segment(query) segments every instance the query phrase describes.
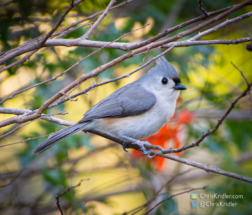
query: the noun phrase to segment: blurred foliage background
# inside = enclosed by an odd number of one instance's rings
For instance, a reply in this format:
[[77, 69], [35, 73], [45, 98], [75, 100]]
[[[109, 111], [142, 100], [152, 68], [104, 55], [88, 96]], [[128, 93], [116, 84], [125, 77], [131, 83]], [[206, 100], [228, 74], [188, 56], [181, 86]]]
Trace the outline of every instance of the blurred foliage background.
[[[149, 208], [168, 196], [195, 187], [210, 186], [206, 189], [198, 192], [208, 194], [221, 193], [243, 195], [243, 199], [231, 200], [238, 203], [237, 207], [209, 208], [190, 208], [190, 193], [175, 197], [162, 204], [151, 214], [249, 214], [252, 210], [252, 184], [209, 173], [168, 160], [154, 159], [148, 162], [140, 156], [124, 152], [120, 146], [105, 139], [94, 135], [78, 133], [57, 144], [49, 150], [40, 155], [33, 155], [32, 151], [45, 137], [1, 148], [0, 155], [0, 185], [8, 184], [14, 178], [19, 175], [10, 185], [0, 188], [0, 214], [59, 214], [55, 197], [69, 187], [77, 185], [83, 179], [81, 185], [60, 196], [60, 203], [66, 214], [133, 214], [135, 209], [153, 197], [156, 191], [170, 179], [179, 173], [185, 173], [179, 176], [160, 193]], [[175, 132], [177, 138], [168, 136], [163, 142], [165, 147], [181, 146], [192, 142], [209, 129], [214, 127], [217, 121], [229, 107], [231, 102], [245, 89], [246, 83], [239, 73], [231, 64], [232, 61], [244, 74], [251, 83], [252, 53], [245, 49], [248, 42], [235, 45], [217, 45], [182, 47], [175, 48], [165, 56], [179, 72], [183, 84], [189, 89], [182, 92], [178, 103], [176, 116], [169, 124], [168, 130]], [[156, 35], [166, 29], [203, 14], [198, 7], [198, 1], [176, 0], [136, 0], [115, 10], [111, 11], [88, 39], [98, 41], [111, 41], [150, 22], [150, 25], [123, 38], [120, 42], [138, 42]], [[217, 166], [224, 170], [251, 177], [252, 157], [252, 126], [251, 97], [247, 96], [241, 100], [226, 121], [215, 134], [206, 138], [200, 146], [177, 155], [206, 165]], [[0, 49], [2, 53], [18, 46], [49, 31], [59, 19], [61, 15], [69, 5], [70, 1], [60, 0], [18, 0], [1, 2], [0, 13]], [[58, 47], [42, 48], [26, 62], [0, 74], [0, 99], [2, 100], [18, 90], [49, 79], [59, 74], [96, 49], [87, 47]], [[104, 49], [85, 60], [55, 81], [45, 84], [24, 92], [3, 103], [1, 107], [36, 110], [49, 98], [78, 77], [123, 54], [124, 51], [113, 49]], [[56, 116], [72, 122], [77, 122], [85, 111], [120, 87], [137, 79], [149, 69], [147, 68], [129, 77], [97, 88], [85, 95], [78, 96], [78, 101], [68, 101], [44, 112], [51, 115], [65, 111], [69, 114]], [[95, 78], [86, 81], [75, 89], [74, 93], [84, 90], [95, 82], [101, 82], [120, 76], [136, 69], [150, 58], [160, 53], [159, 48], [128, 59], [105, 71]], [[64, 126], [41, 120], [37, 120], [0, 140], [3, 145], [41, 136], [60, 130]], [[80, 19], [105, 9], [109, 2], [108, 0], [86, 0], [69, 13], [62, 24], [62, 28]], [[252, 36], [251, 17], [228, 26], [202, 39], [232, 39]], [[239, 3], [235, 0], [225, 0], [217, 1], [203, 0], [203, 6], [208, 12]], [[67, 39], [80, 37], [89, 29], [87, 25], [62, 37]], [[252, 10], [252, 5], [229, 15], [229, 19]], [[0, 134], [4, 134], [16, 126], [11, 125], [0, 129]], [[0, 121], [15, 115], [0, 114]], [[179, 30], [168, 35], [170, 37], [183, 30]], [[15, 60], [9, 60], [5, 65], [12, 64]], [[139, 214], [145, 213], [143, 209]]]

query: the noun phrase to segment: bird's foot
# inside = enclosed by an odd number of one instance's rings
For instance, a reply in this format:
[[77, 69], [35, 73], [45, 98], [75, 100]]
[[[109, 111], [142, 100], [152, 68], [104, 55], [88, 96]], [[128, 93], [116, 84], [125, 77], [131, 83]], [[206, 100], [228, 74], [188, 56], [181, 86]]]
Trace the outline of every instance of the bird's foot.
[[149, 155], [153, 152], [152, 151], [151, 149], [146, 149], [145, 146], [152, 146], [152, 144], [151, 144], [147, 141], [140, 141], [138, 140], [133, 143], [137, 144], [140, 148], [140, 149], [146, 157], [151, 158], [155, 157], [155, 153], [154, 155]]
[[[153, 145], [146, 141], [141, 141], [128, 137], [123, 136], [123, 138], [132, 142], [139, 146], [140, 149], [146, 157], [151, 158], [155, 157], [155, 153], [154, 155], [149, 155], [153, 152], [152, 151], [151, 149], [146, 149], [145, 146], [151, 146]], [[123, 144], [123, 147], [125, 151], [125, 148], [126, 144]]]

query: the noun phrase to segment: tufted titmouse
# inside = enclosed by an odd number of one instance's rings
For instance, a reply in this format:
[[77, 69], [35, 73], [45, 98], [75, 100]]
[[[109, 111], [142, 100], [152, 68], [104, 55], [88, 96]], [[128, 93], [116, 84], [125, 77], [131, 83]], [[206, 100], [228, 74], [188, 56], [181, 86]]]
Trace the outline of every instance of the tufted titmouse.
[[163, 57], [161, 57], [156, 61], [157, 65], [153, 68], [145, 75], [136, 81], [129, 84], [117, 90], [103, 100], [98, 103], [85, 113], [83, 118], [75, 124], [59, 131], [53, 134], [45, 141], [39, 144], [33, 151], [33, 153], [40, 153], [51, 147], [56, 143], [81, 130], [89, 130], [98, 129], [102, 131], [113, 135], [123, 139], [127, 142], [132, 142], [136, 143], [147, 157], [151, 157], [144, 146], [147, 143], [139, 140], [150, 136], [158, 132], [174, 114], [176, 105], [176, 101], [179, 95], [180, 90], [185, 90], [186, 88], [181, 82], [177, 73], [173, 66]]

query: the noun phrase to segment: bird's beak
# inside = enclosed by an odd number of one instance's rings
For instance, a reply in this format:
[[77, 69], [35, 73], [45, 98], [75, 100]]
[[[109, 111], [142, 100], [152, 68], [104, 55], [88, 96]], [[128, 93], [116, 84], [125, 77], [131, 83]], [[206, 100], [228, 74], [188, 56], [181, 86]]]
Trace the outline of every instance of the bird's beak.
[[183, 84], [179, 83], [177, 84], [173, 87], [173, 89], [178, 90], [186, 90], [187, 89]]

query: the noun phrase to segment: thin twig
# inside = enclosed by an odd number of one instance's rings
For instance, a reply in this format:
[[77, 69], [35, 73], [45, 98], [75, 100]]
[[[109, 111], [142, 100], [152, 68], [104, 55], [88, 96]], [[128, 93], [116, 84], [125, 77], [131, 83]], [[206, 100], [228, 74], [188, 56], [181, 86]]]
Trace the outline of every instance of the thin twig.
[[[84, 181], [84, 180], [83, 178], [77, 185], [70, 187], [67, 188], [64, 192], [60, 193], [57, 193], [59, 194], [55, 197], [57, 206], [61, 214], [62, 215], [63, 215], [63, 212], [60, 205], [60, 197], [65, 194], [69, 192], [71, 190], [81, 185], [82, 181]], [[85, 180], [89, 180], [90, 179], [85, 179]]]
[[79, 98], [73, 99], [71, 98], [68, 93], [65, 93], [61, 92], [61, 94], [65, 96], [71, 101], [77, 101], [78, 99]]
[[[230, 63], [240, 72], [242, 77], [243, 77], [247, 84], [248, 87], [250, 84], [248, 80], [244, 75], [242, 71], [232, 62]], [[250, 99], [250, 118], [252, 121], [252, 96], [251, 91], [249, 91]]]
[[80, 39], [88, 39], [89, 37], [92, 33], [96, 27], [97, 27], [107, 14], [110, 9], [115, 2], [115, 0], [111, 0], [107, 7], [102, 14], [97, 20], [91, 27]]
[[250, 87], [250, 85], [251, 85], [246, 77], [245, 77], [243, 72], [231, 61], [231, 64], [239, 71], [241, 75], [244, 79], [246, 82], [248, 87]]
[[48, 32], [39, 44], [39, 48], [43, 46], [46, 41], [55, 31], [60, 25], [64, 19], [67, 14], [68, 14], [70, 10], [79, 4], [83, 1], [85, 0], [78, 0], [76, 1], [72, 0], [72, 1], [69, 7], [62, 13], [60, 18], [53, 28]]
[[176, 161], [190, 166], [196, 167], [196, 168], [204, 170], [209, 173], [214, 173], [226, 176], [228, 177], [237, 179], [243, 181], [247, 182], [252, 183], [252, 178], [247, 177], [237, 174], [225, 171], [218, 168], [213, 167], [206, 165], [201, 164], [193, 161], [187, 160], [189, 159], [182, 158], [169, 154], [162, 154], [161, 152], [153, 151], [152, 149], [153, 154], [155, 153], [156, 155], [161, 157]]
[[69, 30], [62, 32], [62, 34], [60, 34], [56, 37], [54, 38], [56, 39], [64, 36], [69, 33], [77, 30], [86, 26], [92, 25], [94, 23], [84, 23], [86, 24], [82, 24], [82, 25]]
[[22, 169], [9, 183], [5, 185], [1, 185], [0, 188], [6, 187], [10, 185], [11, 183], [15, 181], [22, 172]]
[[[68, 30], [74, 26], [75, 26], [85, 21], [92, 19], [101, 14], [105, 12], [103, 11], [99, 11], [101, 12], [98, 12], [87, 17], [77, 21], [62, 29], [58, 32], [52, 35], [52, 37], [55, 37], [63, 33]], [[113, 10], [118, 8], [133, 1], [134, 0], [128, 0], [126, 1], [125, 1], [117, 5], [110, 8], [110, 10]]]
[[203, 32], [199, 33], [195, 36], [189, 39], [191, 41], [199, 39], [204, 36], [210, 33], [217, 31], [217, 30], [226, 26], [233, 23], [249, 17], [252, 15], [252, 11], [247, 13], [232, 19], [227, 20], [218, 25]]
[[36, 119], [30, 121], [19, 126], [18, 126], [10, 131], [1, 136], [0, 135], [0, 139], [4, 138], [5, 137], [19, 129], [35, 121], [39, 119], [40, 118], [36, 118]]
[[4, 67], [0, 69], [0, 73], [13, 67], [26, 61], [36, 52], [39, 50], [37, 49], [35, 49], [35, 50], [25, 55], [24, 57], [19, 60], [18, 60], [11, 64], [7, 66], [4, 66]]
[[48, 136], [51, 134], [46, 134], [48, 135], [37, 136], [39, 137], [30, 138], [20, 141], [8, 144], [4, 145], [0, 145], [0, 147], [4, 147], [13, 145], [25, 142], [32, 140], [37, 139]]
[[199, 8], [205, 15], [207, 18], [209, 16], [207, 12], [203, 7], [202, 0], [198, 0], [199, 4]]
[[162, 48], [167, 48], [176, 43], [176, 47], [185, 47], [201, 45], [210, 45], [221, 44], [225, 45], [236, 44], [248, 42], [252, 41], [252, 37], [248, 37], [250, 38], [244, 38], [228, 40], [206, 40], [194, 41], [188, 40], [184, 41], [172, 42], [162, 46]]

